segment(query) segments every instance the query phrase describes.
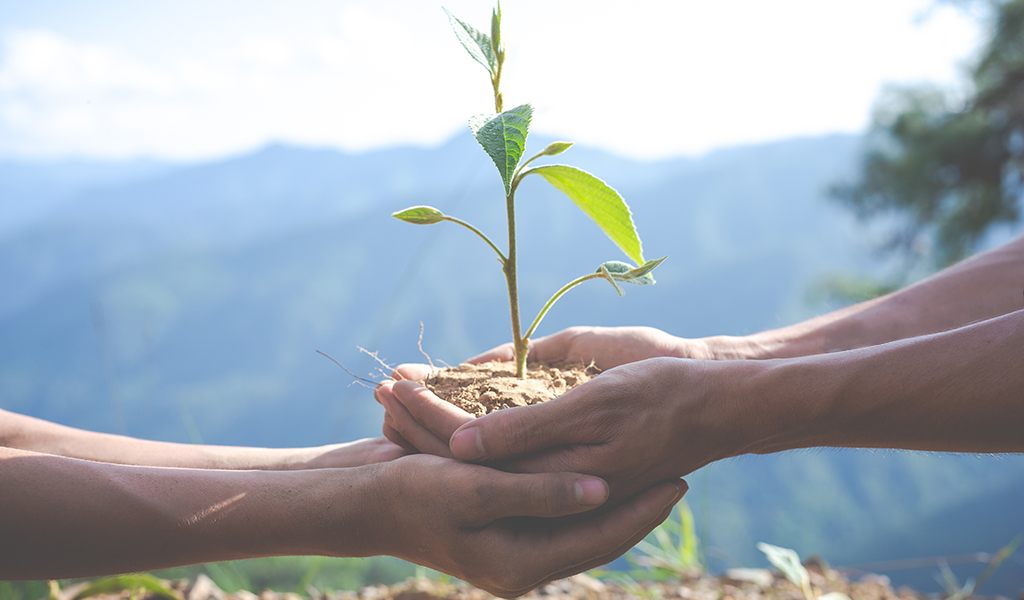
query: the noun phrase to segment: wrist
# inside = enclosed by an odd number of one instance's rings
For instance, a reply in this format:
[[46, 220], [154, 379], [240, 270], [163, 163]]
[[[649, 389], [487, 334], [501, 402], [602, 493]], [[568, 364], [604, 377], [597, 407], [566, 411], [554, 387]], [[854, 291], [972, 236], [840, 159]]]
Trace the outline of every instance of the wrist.
[[[306, 497], [292, 519], [293, 525], [311, 545], [301, 553], [343, 557], [364, 557], [387, 553], [390, 547], [389, 508], [381, 483], [386, 476], [386, 464], [351, 468], [334, 468], [298, 471], [284, 474], [307, 482], [301, 494]], [[284, 493], [296, 493], [294, 489]]]
[[704, 349], [703, 356], [697, 357], [707, 360], [750, 360], [774, 358], [781, 344], [777, 340], [773, 340], [761, 334], [750, 336], [730, 336], [722, 335], [703, 338], [696, 340]]
[[829, 356], [811, 356], [753, 362], [756, 367], [750, 377], [737, 383], [745, 390], [741, 395], [749, 400], [746, 419], [748, 444], [744, 453], [765, 454], [823, 445], [831, 438], [829, 429], [837, 420], [829, 413], [839, 373]]

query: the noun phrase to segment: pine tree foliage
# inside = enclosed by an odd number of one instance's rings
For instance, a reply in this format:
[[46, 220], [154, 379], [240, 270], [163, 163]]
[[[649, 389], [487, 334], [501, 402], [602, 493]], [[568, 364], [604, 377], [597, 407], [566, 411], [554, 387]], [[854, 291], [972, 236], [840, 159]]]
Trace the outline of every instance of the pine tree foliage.
[[973, 252], [982, 236], [994, 225], [1019, 220], [1021, 199], [1024, 194], [1024, 0], [991, 0], [984, 4], [991, 35], [971, 70], [971, 86], [966, 94], [923, 85], [890, 89], [878, 100], [858, 181], [832, 186], [829, 194], [854, 210], [862, 218], [882, 221], [888, 228], [887, 246], [915, 260], [924, 259], [933, 269], [946, 266]]

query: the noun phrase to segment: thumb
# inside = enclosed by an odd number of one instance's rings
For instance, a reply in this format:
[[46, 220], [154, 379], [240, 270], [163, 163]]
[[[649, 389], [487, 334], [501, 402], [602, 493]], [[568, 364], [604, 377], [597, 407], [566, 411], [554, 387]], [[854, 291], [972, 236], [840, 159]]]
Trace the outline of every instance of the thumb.
[[557, 446], [576, 443], [589, 443], [590, 440], [579, 439], [582, 428], [577, 423], [580, 417], [577, 411], [567, 410], [572, 404], [564, 401], [566, 395], [544, 403], [510, 408], [494, 412], [464, 424], [452, 434], [449, 444], [453, 457], [465, 461], [487, 461], [511, 459], [533, 454]]

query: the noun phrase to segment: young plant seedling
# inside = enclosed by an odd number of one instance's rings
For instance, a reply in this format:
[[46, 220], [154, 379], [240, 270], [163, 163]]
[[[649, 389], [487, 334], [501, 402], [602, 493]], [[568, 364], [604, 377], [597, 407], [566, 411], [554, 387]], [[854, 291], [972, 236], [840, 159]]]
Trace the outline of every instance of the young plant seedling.
[[794, 550], [780, 547], [762, 542], [757, 544], [757, 548], [763, 552], [770, 563], [774, 566], [791, 582], [800, 588], [805, 600], [851, 600], [848, 596], [840, 592], [832, 592], [816, 596], [812, 590], [810, 582], [810, 574], [800, 561], [799, 556]]
[[[593, 175], [575, 167], [559, 164], [527, 167], [541, 157], [559, 155], [571, 146], [572, 142], [556, 142], [521, 163], [532, 115], [532, 106], [526, 104], [504, 111], [500, 84], [505, 55], [501, 34], [500, 2], [492, 14], [490, 35], [481, 32], [457, 18], [445, 9], [457, 37], [470, 56], [488, 71], [493, 91], [496, 113], [472, 117], [469, 122], [472, 133], [496, 165], [503, 183], [508, 223], [508, 248], [506, 254], [480, 230], [468, 223], [430, 206], [415, 206], [393, 213], [394, 217], [409, 223], [427, 225], [448, 221], [465, 227], [485, 241], [497, 254], [507, 281], [517, 377], [525, 378], [529, 339], [554, 303], [570, 289], [590, 279], [605, 279], [622, 295], [619, 283], [646, 285], [656, 283], [650, 272], [666, 258], [644, 261], [641, 244], [629, 208], [618, 192]], [[611, 260], [600, 265], [595, 272], [578, 277], [558, 290], [541, 309], [525, 332], [521, 331], [517, 281], [516, 250], [515, 193], [523, 179], [530, 175], [539, 175], [565, 194], [597, 224], [634, 264]]]

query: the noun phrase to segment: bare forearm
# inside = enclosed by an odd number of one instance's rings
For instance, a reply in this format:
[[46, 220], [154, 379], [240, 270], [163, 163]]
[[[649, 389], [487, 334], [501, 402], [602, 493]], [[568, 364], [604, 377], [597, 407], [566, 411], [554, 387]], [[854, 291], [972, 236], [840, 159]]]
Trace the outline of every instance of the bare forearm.
[[201, 470], [124, 466], [0, 448], [0, 540], [0, 579], [52, 579], [137, 571], [203, 562], [283, 554], [328, 554], [363, 556], [376, 551], [364, 543], [373, 539], [365, 530], [372, 521], [370, 472], [374, 467], [291, 472]]
[[1024, 308], [1024, 235], [1006, 244], [968, 259], [915, 284], [886, 296], [852, 306], [787, 327], [744, 337], [720, 336], [706, 340], [714, 358], [727, 359], [797, 357], [860, 348], [950, 330]]
[[0, 410], [0, 447], [16, 448], [35, 452], [109, 463], [185, 468], [287, 470], [317, 467], [334, 467], [355, 466], [375, 461], [371, 454], [380, 447], [365, 442], [358, 446], [354, 443], [311, 448], [292, 448], [278, 449], [198, 445], [151, 441], [122, 436], [86, 431]]
[[749, 407], [764, 427], [756, 436], [760, 441], [747, 451], [763, 453], [795, 448], [822, 446], [887, 448], [961, 452], [1024, 452], [1024, 309], [948, 332], [913, 338], [868, 348], [822, 356], [766, 362], [764, 371], [755, 379], [764, 391]]

